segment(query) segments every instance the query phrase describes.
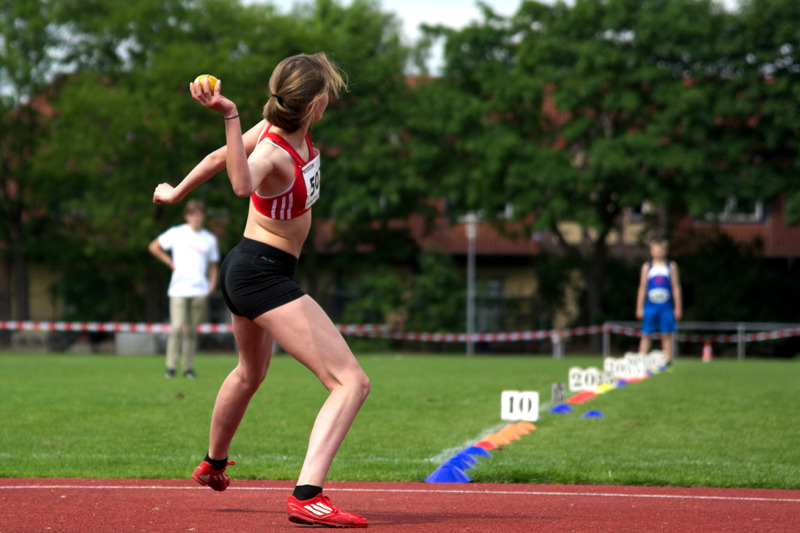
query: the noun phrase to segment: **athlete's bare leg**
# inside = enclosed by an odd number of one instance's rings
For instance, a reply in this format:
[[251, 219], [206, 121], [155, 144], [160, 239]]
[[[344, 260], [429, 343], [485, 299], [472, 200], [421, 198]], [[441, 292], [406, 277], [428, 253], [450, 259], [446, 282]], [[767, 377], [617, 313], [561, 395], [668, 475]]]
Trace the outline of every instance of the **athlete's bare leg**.
[[218, 393], [213, 410], [210, 430], [209, 449], [209, 457], [220, 460], [227, 458], [230, 444], [251, 399], [265, 378], [271, 358], [272, 338], [268, 332], [245, 317], [233, 315], [232, 320], [233, 331], [239, 351], [239, 359], [237, 367], [226, 377]]
[[645, 354], [649, 353], [651, 346], [651, 336], [648, 334], [642, 334], [640, 340], [639, 349], [638, 354]]
[[673, 342], [673, 333], [667, 333], [661, 335], [662, 350], [664, 354], [666, 363], [668, 364], [672, 362]]
[[339, 331], [319, 305], [307, 295], [259, 316], [255, 321], [260, 326], [274, 334], [275, 339], [284, 350], [313, 372], [330, 393], [318, 414], [312, 430], [306, 455], [297, 484], [323, 486], [332, 462], [354, 419], [369, 392], [370, 383]]

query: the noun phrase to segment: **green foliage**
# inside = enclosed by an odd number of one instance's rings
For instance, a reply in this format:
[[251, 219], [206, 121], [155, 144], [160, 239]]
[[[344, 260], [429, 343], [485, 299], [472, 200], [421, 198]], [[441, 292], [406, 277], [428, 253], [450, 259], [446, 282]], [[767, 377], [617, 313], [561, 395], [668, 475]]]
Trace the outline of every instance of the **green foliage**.
[[787, 222], [795, 225], [800, 223], [800, 191], [793, 193], [787, 197], [786, 203], [784, 205], [784, 212]]
[[797, 269], [780, 262], [771, 263], [764, 260], [759, 243], [748, 245], [739, 244], [723, 233], [701, 234], [687, 234], [675, 246], [673, 255], [681, 270], [681, 280], [685, 300], [693, 303], [687, 307], [685, 319], [689, 321], [719, 321], [721, 316], [727, 321], [800, 323], [800, 312], [787, 295], [800, 293], [800, 276]]
[[[394, 164], [401, 146], [387, 141], [398, 136], [403, 96], [408, 90], [402, 73], [407, 54], [399, 39], [399, 24], [372, 0], [357, 1], [346, 7], [332, 0], [321, 0], [299, 7], [291, 16], [276, 15], [273, 5], [247, 5], [226, 0], [139, 0], [135, 2], [98, 2], [94, 0], [59, 0], [51, 2], [16, 2], [0, 9], [0, 42], [14, 44], [3, 48], [0, 81], [11, 84], [14, 100], [3, 100], [3, 131], [16, 133], [2, 137], [1, 210], [4, 221], [0, 242], [9, 243], [16, 254], [18, 299], [26, 302], [28, 292], [22, 283], [28, 259], [65, 271], [64, 281], [85, 275], [91, 266], [113, 271], [105, 280], [129, 277], [127, 283], [81, 285], [88, 293], [57, 287], [55, 293], [68, 297], [67, 306], [80, 316], [104, 315], [121, 300], [136, 301], [157, 267], [145, 249], [148, 243], [165, 228], [181, 221], [181, 206], [153, 206], [151, 195], [158, 182], [176, 183], [206, 154], [225, 142], [222, 124], [189, 97], [187, 85], [198, 73], [211, 72], [223, 81], [225, 93], [237, 102], [245, 125], [259, 122], [270, 70], [284, 57], [303, 52], [328, 51], [349, 74], [351, 92], [338, 104], [334, 104], [315, 138], [326, 156], [326, 193], [315, 212], [323, 217], [337, 210], [343, 223], [364, 222], [410, 213], [423, 189], [413, 173]], [[232, 194], [224, 173], [191, 193], [202, 198], [222, 223], [221, 245], [223, 252], [239, 240], [246, 216], [246, 203]], [[24, 105], [29, 96], [47, 99], [47, 106]], [[66, 251], [59, 254], [46, 253], [55, 246]], [[130, 317], [133, 311], [113, 313]]]
[[[77, 257], [78, 263], [68, 263], [63, 266], [61, 279], [55, 283], [51, 290], [52, 295], [60, 301], [69, 302], [60, 319], [65, 321], [108, 322], [118, 321], [137, 322], [144, 313], [144, 299], [130, 290], [130, 280], [135, 273], [135, 258], [126, 257], [120, 254], [103, 259], [96, 257], [89, 259]], [[97, 262], [101, 262], [108, 268], [98, 269]]]
[[[430, 195], [424, 179], [409, 157], [410, 149], [406, 141], [405, 124], [416, 103], [416, 93], [407, 85], [404, 70], [410, 52], [401, 42], [399, 21], [378, 9], [378, 3], [373, 0], [354, 1], [348, 8], [329, 0], [316, 2], [310, 21], [321, 48], [332, 52], [333, 57], [348, 75], [349, 91], [326, 112], [326, 116], [312, 133], [326, 158], [323, 173], [324, 193], [315, 207], [316, 216], [335, 219], [337, 245], [341, 246], [348, 265], [378, 263], [409, 263], [417, 254], [417, 247], [406, 228], [398, 229], [389, 222], [408, 219], [413, 212], [429, 218], [436, 212], [427, 205]], [[359, 252], [370, 248], [373, 252], [367, 259]]]
[[346, 293], [352, 297], [347, 304], [342, 319], [346, 323], [370, 323], [383, 324], [392, 321], [392, 315], [403, 307], [403, 300], [407, 285], [407, 281], [385, 266], [377, 265], [375, 269], [349, 278], [345, 280]]
[[[53, 214], [44, 209], [36, 192], [36, 185], [49, 182], [50, 176], [36, 173], [34, 165], [36, 152], [47, 140], [47, 118], [44, 114], [43, 98], [31, 99], [31, 95], [51, 95], [48, 86], [51, 76], [63, 68], [52, 52], [62, 46], [65, 36], [56, 26], [51, 25], [52, 7], [50, 2], [33, 0], [26, 2], [4, 2], [0, 7], [0, 132], [0, 231], [0, 256], [19, 294], [27, 296], [28, 284], [26, 259], [30, 255], [34, 255], [38, 239], [54, 222]], [[28, 304], [26, 296], [16, 298], [15, 303], [23, 318], [27, 318]], [[10, 298], [4, 298], [0, 313], [9, 314]]]
[[[646, 219], [654, 233], [670, 233], [662, 221], [716, 210], [731, 194], [748, 201], [786, 194], [786, 220], [800, 222], [798, 82], [799, 4], [793, 0], [752, 0], [730, 13], [711, 0], [581, 0], [571, 3], [522, 2], [514, 16], [504, 18], [482, 4], [483, 19], [459, 30], [432, 27], [414, 54], [417, 61], [427, 53], [423, 44], [444, 39], [445, 67], [441, 77], [407, 80], [406, 69], [413, 52], [402, 43], [399, 21], [375, 0], [315, 0], [297, 4], [290, 15], [279, 15], [271, 4], [220, 0], [140, 0], [120, 3], [91, 0], [30, 0], [0, 5], [0, 218], [0, 258], [12, 269], [17, 311], [27, 315], [27, 261], [38, 261], [74, 280], [94, 268], [115, 271], [81, 293], [56, 287], [79, 316], [92, 316], [89, 301], [108, 311], [121, 299], [136, 303], [158, 266], [145, 251], [148, 241], [180, 219], [181, 206], [153, 206], [150, 193], [158, 182], [177, 183], [204, 155], [225, 142], [221, 124], [187, 95], [187, 83], [204, 71], [218, 76], [248, 125], [259, 121], [270, 71], [281, 58], [301, 52], [328, 51], [348, 75], [349, 90], [311, 133], [324, 155], [324, 193], [315, 208], [315, 218], [336, 220], [334, 271], [366, 272], [374, 265], [412, 265], [420, 253], [407, 228], [395, 224], [415, 214], [428, 221], [438, 214], [428, 199], [446, 197], [453, 216], [475, 210], [504, 230], [508, 206], [525, 233], [535, 229], [560, 246], [570, 268], [581, 268], [587, 283], [583, 320], [594, 323], [618, 308], [607, 286], [617, 267], [609, 262], [608, 243], [626, 209], [650, 202], [669, 216]], [[218, 215], [223, 253], [237, 242], [246, 217], [245, 201], [234, 196], [223, 173], [194, 192]], [[576, 221], [589, 230], [581, 243], [569, 242], [561, 231], [563, 221]], [[414, 320], [433, 314], [415, 302]], [[455, 321], [448, 302], [441, 323]], [[363, 286], [383, 287], [378, 273]], [[399, 297], [389, 289], [383, 308]], [[138, 303], [118, 314], [139, 313]], [[315, 253], [309, 240], [306, 257]]]
[[411, 331], [446, 332], [465, 331], [466, 288], [463, 275], [458, 270], [451, 255], [437, 250], [429, 250], [419, 256], [419, 272], [415, 274], [413, 282], [413, 291], [409, 304], [409, 317], [405, 328]]
[[[342, 319], [345, 323], [377, 323], [400, 324], [408, 331], [460, 331], [464, 329], [465, 319], [465, 290], [463, 276], [458, 270], [451, 256], [440, 251], [430, 250], [420, 254], [417, 267], [411, 276], [401, 275], [395, 270], [379, 265], [357, 275], [345, 278], [346, 292], [351, 296], [345, 307]], [[346, 269], [342, 276], [349, 275]]]
[[602, 283], [602, 296], [604, 304], [604, 313], [599, 318], [599, 323], [610, 321], [635, 319], [635, 308], [640, 274], [641, 262], [623, 259], [611, 258], [608, 263]]
[[[421, 149], [421, 164], [435, 175], [442, 195], [446, 195], [457, 212], [477, 211], [501, 224], [509, 204], [515, 220], [550, 233], [566, 253], [580, 259], [587, 286], [586, 320], [593, 324], [610, 309], [599, 293], [607, 273], [608, 241], [626, 210], [646, 202], [664, 207], [674, 216], [711, 212], [733, 194], [742, 199], [768, 199], [785, 190], [795, 191], [798, 151], [797, 79], [800, 74], [795, 53], [800, 35], [790, 16], [800, 8], [787, 0], [764, 0], [748, 4], [740, 13], [726, 12], [711, 0], [580, 0], [571, 5], [564, 3], [523, 2], [515, 15], [506, 19], [485, 8], [483, 20], [462, 29], [430, 28], [429, 35], [445, 39], [445, 66], [442, 78], [419, 86], [426, 119], [409, 123], [420, 144], [442, 146], [440, 151]], [[561, 234], [562, 221], [574, 221], [591, 230], [578, 244]], [[655, 216], [648, 220], [654, 233], [669, 234]], [[429, 114], [447, 119], [426, 120]]]
[[[371, 379], [373, 391], [360, 412], [333, 465], [330, 480], [387, 481], [422, 481], [450, 456], [506, 425], [498, 416], [501, 390], [539, 390], [543, 411], [536, 430], [498, 451], [469, 473], [478, 482], [619, 484], [799, 489], [795, 466], [800, 462], [800, 413], [793, 402], [798, 383], [797, 362], [679, 361], [673, 374], [662, 374], [599, 396], [567, 416], [546, 413], [551, 383], [565, 380], [570, 366], [602, 366], [599, 357], [466, 357], [438, 356], [408, 357], [365, 355], [359, 361]], [[209, 417], [219, 384], [236, 363], [234, 356], [198, 356], [198, 380], [163, 379], [163, 357], [70, 356], [3, 354], [0, 387], [6, 394], [0, 407], [6, 430], [0, 433], [0, 477], [186, 478], [206, 452]], [[305, 452], [307, 435], [326, 392], [306, 368], [287, 356], [274, 357], [268, 377], [253, 400], [232, 444], [231, 457], [239, 463], [231, 473], [234, 479], [296, 479]], [[580, 418], [589, 409], [604, 412], [604, 418]]]

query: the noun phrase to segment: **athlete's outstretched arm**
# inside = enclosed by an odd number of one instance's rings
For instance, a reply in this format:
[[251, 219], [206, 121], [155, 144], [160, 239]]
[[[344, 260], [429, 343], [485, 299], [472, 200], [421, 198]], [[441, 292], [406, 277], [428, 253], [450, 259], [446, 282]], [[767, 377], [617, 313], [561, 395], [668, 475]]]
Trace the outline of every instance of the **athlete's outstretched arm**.
[[[152, 201], [157, 204], [172, 204], [180, 201], [188, 195], [194, 188], [208, 180], [226, 167], [227, 146], [223, 146], [209, 154], [194, 167], [178, 185], [174, 187], [167, 183], [161, 183], [156, 187]], [[263, 128], [266, 121], [262, 120], [241, 136], [245, 152], [249, 154], [255, 147], [258, 136]]]

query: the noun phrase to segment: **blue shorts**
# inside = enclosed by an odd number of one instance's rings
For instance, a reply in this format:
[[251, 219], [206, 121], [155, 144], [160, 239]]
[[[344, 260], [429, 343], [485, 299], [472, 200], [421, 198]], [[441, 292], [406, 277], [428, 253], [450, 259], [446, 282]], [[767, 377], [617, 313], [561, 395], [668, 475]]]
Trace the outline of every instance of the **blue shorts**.
[[676, 331], [676, 323], [672, 305], [671, 303], [657, 305], [649, 304], [645, 304], [644, 309], [644, 316], [642, 326], [642, 334], [652, 334], [657, 330], [662, 334], [672, 333]]
[[246, 317], [253, 320], [262, 314], [299, 298], [305, 295], [293, 278], [298, 259], [286, 252], [264, 243], [243, 237], [240, 243], [227, 254], [220, 269], [220, 286], [223, 298], [229, 310], [234, 314]]

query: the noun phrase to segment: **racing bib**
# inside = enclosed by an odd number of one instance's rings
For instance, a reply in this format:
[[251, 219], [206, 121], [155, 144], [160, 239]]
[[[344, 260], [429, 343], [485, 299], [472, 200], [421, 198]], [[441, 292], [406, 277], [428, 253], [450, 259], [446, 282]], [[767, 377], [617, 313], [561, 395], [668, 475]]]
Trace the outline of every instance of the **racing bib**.
[[653, 288], [648, 291], [648, 300], [652, 303], [656, 304], [660, 304], [664, 303], [668, 301], [670, 297], [670, 291], [664, 288]]
[[305, 207], [306, 209], [312, 206], [317, 200], [320, 194], [320, 154], [317, 150], [316, 156], [305, 166], [302, 169], [303, 176], [306, 188], [306, 200]]

